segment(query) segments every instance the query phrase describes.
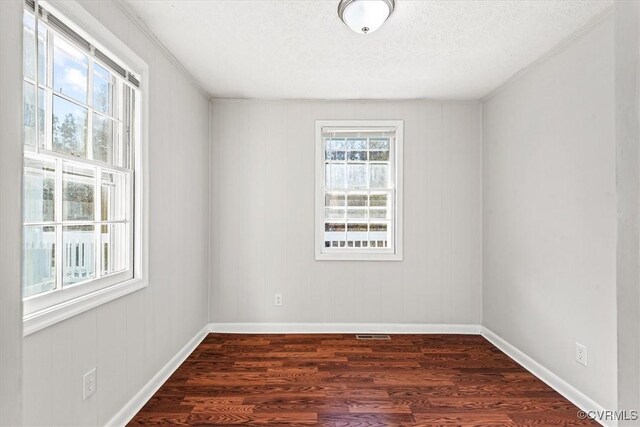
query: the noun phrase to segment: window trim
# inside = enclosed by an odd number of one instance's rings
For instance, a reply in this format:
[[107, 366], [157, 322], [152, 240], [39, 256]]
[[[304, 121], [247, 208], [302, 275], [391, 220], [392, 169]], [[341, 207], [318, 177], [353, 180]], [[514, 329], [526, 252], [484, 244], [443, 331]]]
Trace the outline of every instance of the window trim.
[[57, 16], [65, 19], [65, 24], [82, 36], [95, 42], [103, 52], [113, 59], [125, 64], [140, 77], [139, 92], [136, 101], [136, 121], [139, 125], [135, 130], [138, 143], [134, 145], [133, 200], [132, 232], [133, 244], [133, 277], [36, 311], [23, 315], [23, 335], [25, 336], [125, 295], [147, 287], [149, 283], [148, 279], [149, 265], [148, 225], [149, 221], [148, 152], [148, 135], [149, 109], [148, 96], [149, 68], [148, 64], [77, 2], [73, 1], [40, 0], [40, 4]]
[[[315, 247], [315, 261], [403, 261], [403, 145], [404, 139], [403, 134], [404, 120], [315, 120], [315, 219], [314, 223]], [[366, 127], [394, 128], [396, 133], [395, 144], [393, 155], [395, 159], [394, 172], [394, 225], [393, 229], [394, 245], [394, 252], [373, 252], [369, 250], [341, 252], [335, 251], [328, 253], [323, 253], [324, 243], [324, 182], [325, 178], [324, 155], [324, 149], [322, 135], [323, 127]]]

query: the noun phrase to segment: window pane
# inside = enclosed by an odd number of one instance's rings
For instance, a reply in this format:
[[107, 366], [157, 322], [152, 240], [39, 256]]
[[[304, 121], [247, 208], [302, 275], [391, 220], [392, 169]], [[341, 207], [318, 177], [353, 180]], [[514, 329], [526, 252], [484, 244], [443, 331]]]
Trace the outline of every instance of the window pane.
[[63, 286], [67, 286], [86, 281], [95, 277], [95, 238], [94, 225], [82, 225], [80, 226], [67, 226], [63, 227]]
[[88, 110], [57, 96], [53, 96], [53, 149], [62, 152], [69, 153], [76, 156], [86, 158], [87, 122]]
[[344, 232], [345, 230], [345, 224], [343, 223], [326, 223], [325, 226], [325, 231], [328, 232]]
[[326, 142], [326, 148], [329, 150], [344, 150], [345, 148], [345, 140], [343, 139], [327, 139]]
[[98, 64], [94, 62], [93, 98], [93, 107], [97, 110], [109, 115], [113, 116], [114, 109], [113, 104], [113, 98], [114, 78], [109, 71]]
[[369, 215], [370, 213], [370, 218], [381, 219], [387, 219], [387, 212], [389, 212], [385, 209], [371, 209]]
[[[23, 89], [23, 118], [24, 128], [23, 132], [24, 144], [32, 146], [36, 146], [36, 125], [35, 86], [27, 82], [24, 82]], [[40, 135], [39, 138], [41, 146], [44, 146], [44, 125], [45, 121], [44, 102], [44, 90], [40, 89], [38, 96], [38, 113], [39, 131]]]
[[366, 139], [348, 139], [346, 142], [346, 146], [348, 150], [366, 150], [367, 148], [367, 143]]
[[360, 164], [356, 165], [347, 165], [348, 176], [348, 180], [347, 182], [348, 188], [367, 188], [367, 166], [364, 164], [361, 165]]
[[367, 210], [363, 208], [357, 209], [359, 208], [350, 208], [352, 209], [347, 209], [347, 215], [348, 219], [366, 219], [367, 215]]
[[127, 224], [121, 223], [116, 224], [105, 224], [101, 225], [101, 246], [102, 264], [101, 269], [102, 275], [110, 274], [115, 272], [122, 271], [127, 269], [128, 248], [127, 229]]
[[352, 162], [356, 162], [367, 161], [367, 152], [365, 151], [349, 151], [347, 157], [348, 161]]
[[28, 222], [37, 222], [54, 221], [55, 217], [54, 207], [55, 185], [55, 161], [43, 159], [37, 160], [25, 157], [24, 164], [24, 186], [23, 190], [24, 204], [24, 220]]
[[115, 121], [95, 113], [93, 115], [93, 159], [109, 163], [113, 163], [114, 136], [115, 134], [114, 129], [116, 125]]
[[370, 165], [370, 188], [389, 188], [389, 172], [388, 174], [389, 166], [387, 165]]
[[369, 160], [372, 161], [388, 161], [389, 159], [389, 151], [372, 151], [370, 152], [369, 153]]
[[350, 223], [347, 227], [347, 245], [350, 247], [362, 247], [362, 242], [368, 240], [368, 232], [367, 234], [368, 226], [366, 223]]
[[127, 218], [126, 205], [127, 200], [126, 181], [126, 175], [120, 173], [103, 171], [101, 185], [101, 219], [104, 221], [125, 220]]
[[370, 197], [370, 206], [387, 206], [387, 201], [388, 199], [386, 194], [371, 194]]
[[347, 230], [350, 232], [366, 232], [368, 228], [366, 223], [349, 223], [348, 226]]
[[332, 208], [334, 209], [327, 208], [329, 209], [325, 209], [325, 217], [328, 219], [344, 219], [345, 217], [345, 209], [338, 209]]
[[83, 103], [87, 103], [88, 64], [88, 60], [86, 55], [66, 41], [60, 36], [56, 36], [54, 40], [53, 65], [53, 89]]
[[370, 226], [369, 238], [372, 243], [370, 243], [370, 246], [377, 247], [390, 247], [390, 234], [389, 232], [390, 228], [388, 223], [371, 223]]
[[63, 173], [63, 220], [69, 221], [94, 220], [95, 170], [65, 163]]
[[387, 231], [387, 227], [388, 228], [386, 223], [374, 223], [376, 224], [371, 224], [371, 228], [370, 228], [372, 232], [382, 232]]
[[335, 161], [344, 161], [345, 159], [345, 152], [343, 151], [326, 151], [326, 160]]
[[345, 165], [326, 164], [325, 170], [326, 178], [325, 176], [326, 182], [325, 184], [328, 189], [335, 188], [345, 188]]
[[390, 147], [389, 140], [389, 139], [382, 138], [380, 139], [370, 139], [369, 144], [370, 151], [371, 150], [386, 150], [388, 151]]
[[348, 196], [348, 206], [367, 206], [367, 202], [368, 196], [365, 194], [351, 194], [349, 195]]
[[328, 193], [326, 194], [325, 195], [325, 206], [344, 206], [345, 204], [345, 195], [343, 194]]
[[[35, 80], [36, 59], [34, 33], [35, 35], [35, 23], [33, 14], [25, 13], [23, 21], [24, 25], [23, 52], [23, 63], [24, 75], [29, 78]], [[39, 71], [38, 78], [40, 84], [46, 84], [45, 78], [46, 56], [46, 45], [45, 43], [47, 31], [45, 27], [41, 21], [38, 27], [39, 36], [38, 45], [38, 67]]]
[[24, 126], [23, 133], [23, 142], [25, 145], [36, 146], [36, 111], [35, 90], [35, 86], [26, 82], [23, 85], [23, 122]]
[[28, 297], [52, 290], [56, 287], [55, 282], [55, 249], [56, 235], [54, 226], [28, 226], [24, 228], [23, 270], [23, 298]]
[[345, 232], [346, 228], [344, 223], [325, 223], [325, 231], [324, 235], [325, 247], [344, 247], [345, 237]]

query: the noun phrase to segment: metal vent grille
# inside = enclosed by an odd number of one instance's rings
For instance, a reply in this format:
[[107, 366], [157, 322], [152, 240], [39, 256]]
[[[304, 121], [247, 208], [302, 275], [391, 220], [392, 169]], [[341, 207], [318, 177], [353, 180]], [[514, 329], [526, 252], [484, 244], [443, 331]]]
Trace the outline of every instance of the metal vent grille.
[[355, 339], [362, 340], [389, 340], [391, 339], [389, 335], [377, 334], [357, 334]]

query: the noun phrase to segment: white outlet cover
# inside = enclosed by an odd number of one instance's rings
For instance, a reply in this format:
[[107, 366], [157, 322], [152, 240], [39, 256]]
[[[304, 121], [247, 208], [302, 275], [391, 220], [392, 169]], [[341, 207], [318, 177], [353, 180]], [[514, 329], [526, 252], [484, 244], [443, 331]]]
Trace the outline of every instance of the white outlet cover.
[[280, 293], [276, 293], [274, 296], [274, 305], [277, 306], [282, 306], [283, 304], [282, 294]]
[[83, 400], [85, 400], [95, 393], [97, 390], [97, 368], [95, 368], [83, 375]]
[[587, 350], [586, 346], [582, 345], [583, 344], [576, 343], [575, 352], [575, 358], [576, 362], [584, 366], [587, 366]]

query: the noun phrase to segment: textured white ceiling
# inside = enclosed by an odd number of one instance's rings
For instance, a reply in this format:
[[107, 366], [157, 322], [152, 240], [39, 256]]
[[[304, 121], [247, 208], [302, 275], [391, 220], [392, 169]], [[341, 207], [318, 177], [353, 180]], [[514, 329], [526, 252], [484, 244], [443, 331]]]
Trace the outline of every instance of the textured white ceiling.
[[396, 9], [389, 19], [377, 32], [367, 35], [356, 34], [342, 23], [336, 13], [338, 0], [278, 0], [156, 1], [124, 0], [123, 4], [147, 26], [212, 96], [239, 98], [385, 99], [422, 98], [445, 99], [477, 99], [487, 94], [517, 72], [556, 46], [607, 8], [612, 1], [581, 1], [559, 0], [537, 1], [428, 1], [396, 0]]

